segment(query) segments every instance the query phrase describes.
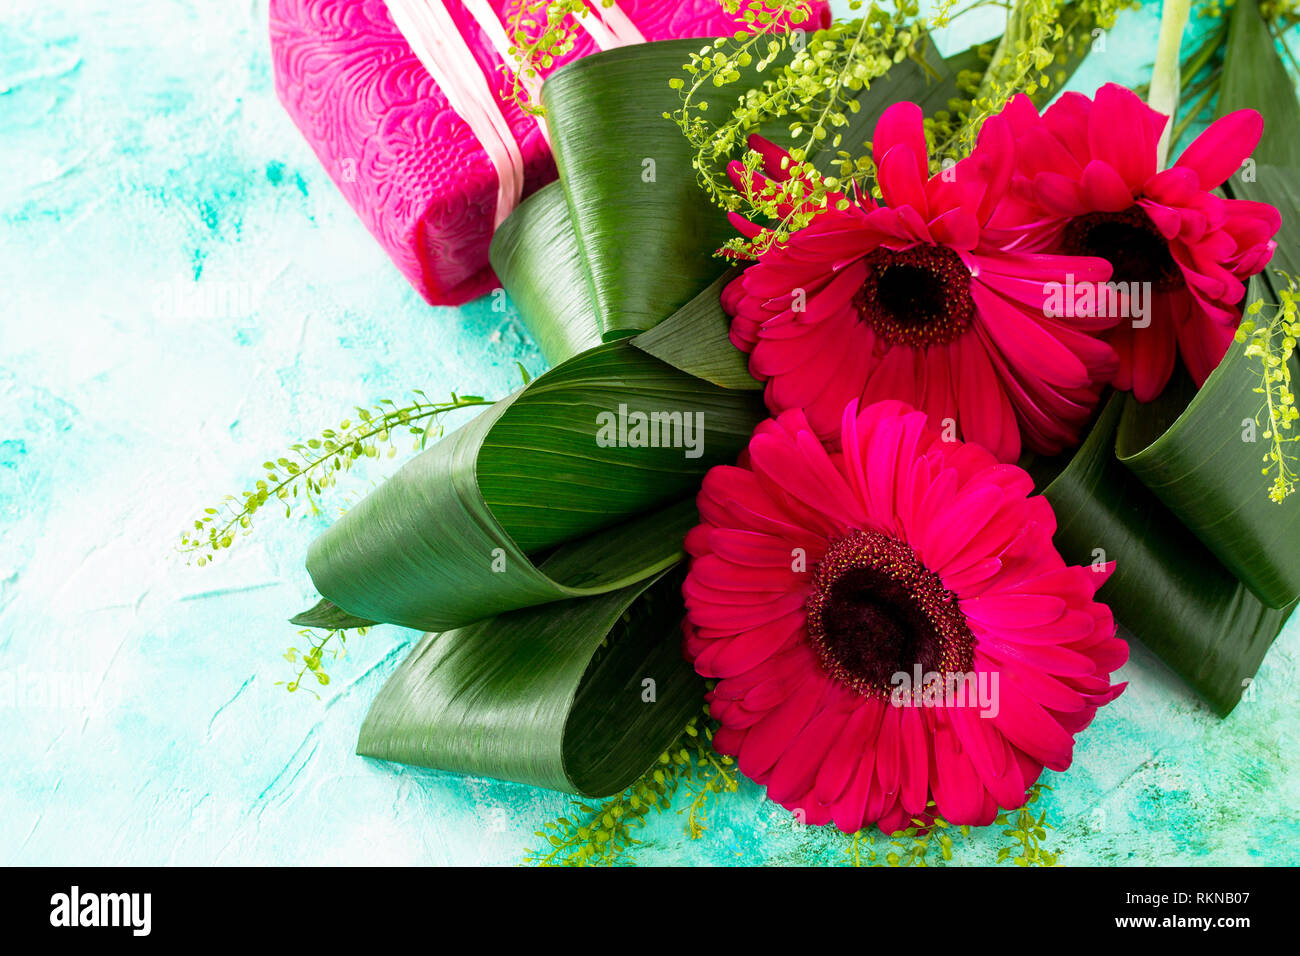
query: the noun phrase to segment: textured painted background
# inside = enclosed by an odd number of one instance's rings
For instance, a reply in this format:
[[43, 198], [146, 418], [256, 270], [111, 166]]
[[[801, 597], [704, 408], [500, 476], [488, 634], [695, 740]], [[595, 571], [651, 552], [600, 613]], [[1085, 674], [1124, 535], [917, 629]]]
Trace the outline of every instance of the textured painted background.
[[[435, 396], [454, 388], [500, 396], [516, 384], [515, 360], [539, 372], [541, 357], [516, 319], [481, 301], [460, 309], [430, 309], [409, 289], [342, 201], [273, 97], [262, 0], [210, 3], [193, 0], [6, 0], [0, 23], [0, 467], [0, 862], [11, 864], [295, 863], [516, 863], [539, 823], [564, 811], [564, 796], [503, 783], [385, 765], [352, 755], [366, 707], [415, 634], [383, 627], [356, 641], [319, 701], [274, 685], [292, 674], [280, 654], [296, 635], [284, 619], [314, 597], [300, 558], [324, 520], [261, 517], [256, 534], [210, 568], [189, 567], [175, 552], [179, 532], [201, 508], [255, 479], [258, 463], [364, 404], [418, 387]], [[1300, 770], [1296, 765], [1300, 623], [1293, 622], [1264, 661], [1254, 698], [1221, 722], [1140, 647], [1124, 672], [1130, 690], [1100, 715], [1047, 804], [1068, 863], [1295, 863]], [[773, 863], [836, 862], [843, 844], [820, 832], [801, 832], [751, 784], [713, 810], [707, 835], [692, 843], [673, 813], [648, 828], [644, 862]], [[1107, 77], [1134, 84], [1148, 71], [1157, 27], [1150, 8], [1125, 17], [1072, 85], [1089, 92]], [[998, 837], [989, 833], [958, 849], [958, 862], [989, 862]], [[383, 475], [379, 468], [348, 483], [355, 494]]]

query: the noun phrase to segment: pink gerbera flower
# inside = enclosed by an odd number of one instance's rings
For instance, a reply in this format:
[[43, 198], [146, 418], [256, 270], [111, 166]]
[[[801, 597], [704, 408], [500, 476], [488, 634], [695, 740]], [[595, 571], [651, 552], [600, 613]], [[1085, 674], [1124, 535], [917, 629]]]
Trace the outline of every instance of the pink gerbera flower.
[[998, 219], [1027, 218], [1030, 248], [1102, 257], [1113, 263], [1115, 283], [1143, 282], [1150, 293], [1149, 312], [1116, 325], [1109, 338], [1121, 361], [1113, 384], [1148, 402], [1168, 383], [1178, 352], [1199, 386], [1224, 356], [1238, 323], [1245, 288], [1241, 280], [1261, 271], [1272, 256], [1281, 216], [1270, 204], [1221, 198], [1212, 192], [1238, 170], [1262, 136], [1262, 117], [1254, 110], [1239, 110], [1213, 123], [1167, 170], [1156, 169], [1157, 144], [1168, 118], [1148, 107], [1131, 90], [1107, 83], [1092, 101], [1078, 93], [1066, 93], [1040, 117], [1029, 98], [1018, 95], [1003, 112], [1018, 145], [1015, 193], [1029, 208], [1001, 207]]
[[[905, 101], [887, 109], [876, 125], [873, 147], [883, 207], [867, 199], [824, 211], [782, 244], [769, 248], [724, 290], [723, 306], [732, 317], [731, 340], [750, 355], [750, 372], [767, 383], [766, 400], [772, 412], [801, 407], [819, 437], [834, 440], [844, 406], [851, 400], [901, 399], [926, 412], [937, 427], [951, 423], [962, 438], [980, 443], [1004, 461], [1016, 461], [1023, 441], [1036, 452], [1053, 453], [1074, 444], [1116, 362], [1112, 349], [1093, 335], [1115, 323], [1113, 317], [1082, 315], [1068, 319], [1049, 317], [1045, 305], [1055, 284], [1108, 279], [1111, 267], [1102, 259], [1013, 252], [1002, 249], [984, 229], [1004, 196], [1013, 172], [1014, 146], [1007, 125], [996, 116], [986, 121], [974, 155], [931, 178], [920, 107]], [[764, 154], [768, 176], [784, 182], [788, 156], [757, 137], [750, 144]], [[762, 188], [766, 182], [747, 183], [744, 168], [734, 163], [731, 174], [741, 188]], [[759, 228], [734, 215], [738, 228], [752, 236]]]
[[[1031, 496], [1032, 480], [1020, 467], [1002, 464], [980, 446], [942, 440], [923, 414], [890, 400], [858, 412], [855, 401], [844, 411], [838, 452], [826, 449], [800, 410], [761, 423], [739, 465], [715, 467], [706, 475], [698, 501], [702, 522], [685, 539], [692, 563], [683, 589], [686, 601], [685, 652], [700, 674], [718, 681], [708, 696], [711, 714], [721, 725], [713, 743], [777, 801], [816, 825], [832, 822], [848, 833], [874, 823], [891, 833], [935, 812], [954, 824], [988, 825], [1000, 808], [1017, 808], [1044, 767], [1063, 771], [1071, 762], [1075, 737], [1122, 688], [1110, 676], [1128, 657], [1108, 608], [1092, 599], [1113, 568], [1069, 567], [1052, 546], [1055, 518], [1046, 498]], [[921, 677], [907, 694], [902, 675]]]

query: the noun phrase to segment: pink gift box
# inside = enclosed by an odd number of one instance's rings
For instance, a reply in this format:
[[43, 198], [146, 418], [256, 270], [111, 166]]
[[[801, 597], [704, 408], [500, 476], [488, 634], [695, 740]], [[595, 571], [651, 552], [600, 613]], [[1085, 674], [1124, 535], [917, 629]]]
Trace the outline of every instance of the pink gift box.
[[[407, 279], [431, 304], [460, 304], [498, 285], [488, 263], [488, 247], [498, 216], [499, 193], [508, 190], [495, 163], [467, 121], [454, 108], [396, 25], [385, 0], [270, 0], [271, 45], [277, 95], [340, 190]], [[505, 31], [490, 33], [470, 11], [471, 4], [485, 20], [493, 13], [505, 25], [520, 0], [444, 0], [436, 11], [439, 22], [456, 25], [458, 56], [470, 55], [481, 74], [470, 78], [492, 96], [519, 153], [523, 197], [555, 178], [555, 165], [537, 119], [514, 103], [500, 52]], [[646, 40], [732, 34], [740, 24], [714, 0], [621, 0], [611, 15], [596, 1], [593, 8], [615, 23], [629, 21]], [[580, 30], [569, 60], [601, 49], [588, 31]], [[804, 28], [815, 29], [829, 22], [828, 5], [818, 2]], [[444, 42], [450, 30], [431, 28], [434, 43]], [[453, 81], [474, 71], [460, 70], [447, 75]]]

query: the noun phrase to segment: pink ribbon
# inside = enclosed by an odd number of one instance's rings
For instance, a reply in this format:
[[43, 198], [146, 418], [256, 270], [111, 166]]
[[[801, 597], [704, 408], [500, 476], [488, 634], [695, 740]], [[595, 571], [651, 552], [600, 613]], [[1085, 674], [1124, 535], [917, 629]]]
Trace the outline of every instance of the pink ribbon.
[[[525, 166], [521, 149], [491, 87], [442, 0], [384, 0], [392, 20], [447, 99], [452, 109], [466, 122], [482, 146], [497, 173], [498, 185], [494, 230], [516, 208], [522, 196]], [[598, 0], [587, 0], [594, 16], [582, 16], [578, 21], [601, 50], [645, 41], [642, 33], [616, 4], [606, 7]], [[510, 39], [488, 0], [461, 0], [505, 65], [511, 65]], [[541, 81], [535, 77], [520, 80], [536, 103]], [[541, 116], [534, 119], [549, 146], [549, 135]]]

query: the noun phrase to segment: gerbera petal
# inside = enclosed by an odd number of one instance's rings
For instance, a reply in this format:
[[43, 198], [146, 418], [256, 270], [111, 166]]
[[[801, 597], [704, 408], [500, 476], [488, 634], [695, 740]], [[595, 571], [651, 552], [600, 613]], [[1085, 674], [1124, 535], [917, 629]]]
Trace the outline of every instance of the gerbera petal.
[[874, 753], [868, 753], [857, 761], [852, 780], [847, 790], [834, 802], [832, 818], [838, 828], [847, 833], [855, 833], [873, 820], [867, 816], [867, 804], [871, 793], [874, 780]]
[[1091, 380], [1087, 369], [1078, 357], [1050, 335], [1026, 311], [998, 295], [980, 282], [972, 282], [971, 291], [983, 325], [1008, 361], [1015, 367], [1035, 370], [1037, 376], [1046, 382], [1066, 388], [1080, 388], [1088, 385]]
[[963, 752], [959, 739], [950, 725], [941, 723], [933, 737], [934, 771], [934, 790], [937, 812], [950, 823], [960, 825], [976, 824], [983, 808], [983, 789], [969, 756]]
[[958, 356], [957, 373], [959, 416], [962, 436], [987, 448], [1001, 461], [1014, 461], [1019, 457], [1021, 444], [1019, 431], [1012, 406], [978, 338], [966, 338], [952, 346]]
[[739, 753], [740, 766], [746, 774], [762, 782], [773, 766], [816, 712], [818, 701], [824, 692], [825, 682], [810, 674], [809, 677], [796, 686], [782, 703], [770, 711], [749, 730]]
[[1115, 83], [1106, 83], [1096, 93], [1088, 127], [1089, 150], [1092, 156], [1113, 169], [1126, 188], [1129, 196], [1136, 194], [1156, 171], [1156, 142], [1151, 135], [1151, 124], [1148, 120], [1149, 107], [1132, 91]]
[[1080, 182], [1082, 199], [1089, 209], [1113, 212], [1123, 211], [1133, 204], [1134, 192], [1114, 168], [1102, 161], [1094, 160], [1085, 165]]
[[901, 401], [914, 406], [918, 404], [918, 398], [924, 386], [924, 366], [919, 350], [904, 346], [896, 346], [887, 351], [864, 385], [861, 398], [864, 406], [878, 401], [890, 399]]
[[1054, 171], [1045, 171], [1035, 176], [1032, 182], [1034, 195], [1039, 203], [1051, 215], [1058, 217], [1071, 217], [1083, 214], [1090, 209], [1079, 181]]
[[876, 748], [876, 776], [885, 794], [893, 794], [899, 790], [902, 768], [901, 744], [902, 745], [901, 708], [890, 706], [885, 709], [882, 716]]
[[774, 482], [795, 499], [816, 508], [840, 526], [857, 526], [866, 518], [860, 503], [831, 462], [825, 449], [808, 431], [805, 437], [790, 441], [767, 435], [756, 435], [750, 445], [751, 461], [756, 472]]
[[1075, 92], [1065, 92], [1042, 115], [1044, 126], [1067, 148], [1081, 166], [1091, 158], [1089, 144], [1090, 117], [1093, 111], [1093, 103], [1087, 97]]
[[1132, 329], [1130, 353], [1132, 383], [1131, 387], [1135, 398], [1142, 402], [1150, 402], [1162, 392], [1172, 374], [1177, 351], [1176, 327], [1173, 321], [1153, 321], [1147, 327]]
[[928, 217], [929, 211], [923, 176], [920, 172], [911, 146], [906, 143], [899, 143], [886, 150], [878, 162], [877, 169], [878, 182], [884, 201], [894, 208], [909, 206], [917, 210], [924, 217]]
[[876, 698], [863, 702], [853, 710], [839, 739], [835, 741], [818, 771], [814, 792], [816, 799], [824, 803], [836, 802], [844, 792], [861, 763], [865, 761], [868, 766], [874, 766], [874, 749], [885, 704]]
[[901, 745], [900, 750], [902, 775], [900, 800], [904, 808], [911, 814], [925, 813], [929, 794], [929, 737], [923, 724], [919, 708], [903, 706], [900, 710]]
[[1263, 128], [1263, 116], [1255, 109], [1240, 109], [1213, 122], [1181, 155], [1173, 167], [1189, 169], [1195, 172], [1201, 189], [1208, 190], [1218, 187], [1240, 168], [1243, 161], [1252, 152], [1262, 136]]
[[1064, 599], [1055, 595], [1043, 595], [1006, 593], [985, 595], [962, 601], [962, 608], [967, 617], [997, 629], [1037, 628], [1057, 620], [1065, 613], [1067, 605]]
[[1073, 737], [1038, 703], [1020, 694], [1009, 693], [1001, 695], [999, 712], [992, 720], [1010, 742], [1052, 770], [1063, 771], [1072, 763]]
[[819, 767], [847, 723], [847, 714], [831, 710], [822, 710], [815, 715], [793, 740], [774, 767], [768, 786], [770, 798], [784, 804], [796, 797], [808, 793], [813, 787]]
[[913, 163], [917, 179], [923, 182], [929, 177], [928, 166], [928, 151], [925, 140], [922, 109], [916, 104], [905, 100], [891, 105], [882, 113], [875, 126], [872, 142], [873, 152], [877, 165], [897, 145], [905, 146]]
[[953, 708], [948, 710], [956, 734], [979, 776], [984, 787], [1000, 807], [1009, 807], [1023, 804], [1027, 788], [1018, 762], [1014, 756], [1012, 747], [993, 725], [992, 721], [971, 708]]

